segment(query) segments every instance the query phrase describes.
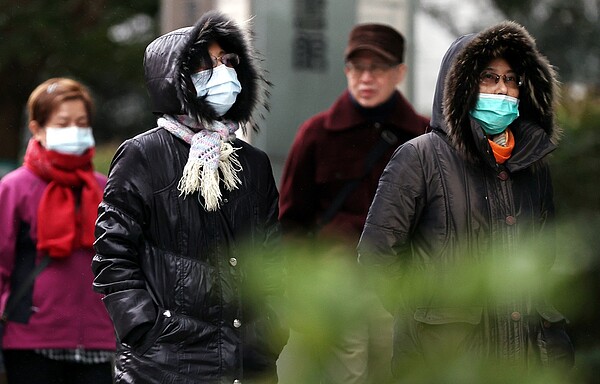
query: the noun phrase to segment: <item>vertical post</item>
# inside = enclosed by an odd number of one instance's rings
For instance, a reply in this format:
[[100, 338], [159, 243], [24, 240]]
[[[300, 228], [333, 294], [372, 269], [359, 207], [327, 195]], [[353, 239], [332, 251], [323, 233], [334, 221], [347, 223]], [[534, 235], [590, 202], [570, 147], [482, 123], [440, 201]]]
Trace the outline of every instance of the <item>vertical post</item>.
[[356, 20], [356, 0], [252, 0], [251, 12], [255, 17], [254, 22], [257, 48], [266, 59], [263, 64], [273, 85], [271, 92], [270, 104], [271, 108], [261, 126], [260, 134], [252, 138], [252, 143], [267, 152], [271, 159], [276, 180], [279, 180], [281, 171], [290, 146], [301, 123], [316, 113], [329, 107], [347, 86], [343, 70], [343, 54], [347, 41], [347, 36]]
[[414, 102], [415, 98], [416, 68], [416, 64], [417, 60], [416, 55], [416, 41], [415, 30], [416, 32], [415, 23], [416, 14], [418, 7], [418, 0], [407, 0], [407, 9], [406, 24], [407, 22], [406, 30], [407, 48], [406, 63], [408, 67], [408, 71], [406, 81], [406, 97]]

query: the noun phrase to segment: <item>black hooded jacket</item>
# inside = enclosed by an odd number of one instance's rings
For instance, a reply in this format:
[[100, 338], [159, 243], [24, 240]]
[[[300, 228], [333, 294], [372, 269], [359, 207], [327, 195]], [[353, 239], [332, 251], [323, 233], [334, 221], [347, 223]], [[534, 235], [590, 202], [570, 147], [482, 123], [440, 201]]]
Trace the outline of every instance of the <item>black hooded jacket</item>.
[[[116, 383], [221, 383], [275, 374], [275, 362], [286, 338], [286, 330], [280, 326], [274, 307], [276, 298], [283, 295], [281, 270], [283, 260], [276, 250], [280, 230], [278, 222], [278, 195], [269, 160], [265, 153], [238, 139], [232, 141], [241, 164], [239, 188], [230, 192], [222, 186], [223, 199], [219, 210], [206, 212], [197, 193], [183, 197], [177, 188], [191, 146], [164, 129], [155, 128], [122, 143], [113, 160], [96, 227], [95, 257], [92, 266], [95, 275], [94, 289], [105, 295], [104, 302], [113, 322], [119, 343], [116, 361]], [[240, 55], [240, 64], [236, 69], [242, 89], [226, 118], [239, 123], [252, 123], [252, 112], [261, 105], [265, 83], [252, 55], [248, 39], [236, 24], [220, 13], [206, 13], [193, 27], [180, 29], [159, 37], [147, 47], [144, 63], [145, 77], [155, 114], [186, 114], [204, 122], [216, 119], [215, 111], [202, 100], [197, 101], [195, 91], [190, 79], [191, 68], [197, 68], [199, 51], [206, 54], [208, 42], [217, 41], [223, 49]]]
[[[511, 270], [533, 240], [542, 238], [554, 213], [552, 186], [548, 167], [544, 159], [555, 147], [559, 131], [554, 125], [553, 103], [556, 80], [552, 67], [538, 51], [532, 38], [524, 28], [514, 22], [505, 22], [478, 33], [461, 37], [451, 45], [442, 62], [436, 89], [431, 122], [432, 132], [411, 140], [397, 150], [383, 174], [364, 227], [359, 246], [359, 262], [400, 283], [409, 276], [409, 270], [417, 271], [419, 287], [403, 294], [385, 297], [388, 307], [401, 318], [396, 339], [396, 357], [411, 354], [411, 348], [419, 349], [414, 330], [415, 324], [472, 324], [484, 329], [475, 340], [482, 353], [524, 362], [528, 354], [527, 317], [540, 316], [550, 322], [560, 322], [564, 317], [542, 299], [514, 284], [501, 285], [498, 297], [490, 299], [481, 288], [491, 285], [484, 273], [477, 274], [476, 291], [459, 298], [445, 294], [454, 292], [463, 294], [468, 286], [463, 275], [454, 273], [459, 266], [498, 265], [500, 271]], [[520, 90], [520, 116], [510, 127], [516, 140], [512, 155], [503, 165], [497, 164], [483, 130], [468, 114], [475, 105], [479, 91], [479, 75], [495, 57], [504, 57], [518, 73], [523, 74], [525, 81]], [[538, 252], [533, 262], [541, 280], [529, 282], [535, 287], [543, 286], [543, 276], [554, 262], [552, 252]]]

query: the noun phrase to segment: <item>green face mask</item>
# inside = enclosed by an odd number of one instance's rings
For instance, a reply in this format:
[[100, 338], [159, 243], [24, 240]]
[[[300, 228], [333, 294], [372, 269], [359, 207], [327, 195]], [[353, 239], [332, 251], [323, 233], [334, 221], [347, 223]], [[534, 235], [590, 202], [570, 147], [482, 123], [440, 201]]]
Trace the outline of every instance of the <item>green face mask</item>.
[[519, 106], [519, 99], [505, 95], [501, 95], [480, 93], [476, 106], [470, 111], [470, 115], [477, 121], [488, 135], [495, 135], [504, 131], [519, 115], [518, 104]]

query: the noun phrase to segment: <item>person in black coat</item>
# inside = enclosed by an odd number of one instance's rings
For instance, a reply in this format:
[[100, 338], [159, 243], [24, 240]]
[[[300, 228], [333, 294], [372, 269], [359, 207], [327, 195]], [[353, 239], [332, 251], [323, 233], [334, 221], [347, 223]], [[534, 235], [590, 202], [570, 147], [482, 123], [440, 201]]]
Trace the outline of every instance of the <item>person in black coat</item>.
[[415, 374], [438, 376], [438, 381], [466, 381], [447, 376], [454, 369], [463, 373], [466, 364], [474, 375], [483, 374], [478, 363], [491, 365], [493, 372], [515, 373], [522, 378], [523, 369], [542, 366], [573, 365], [573, 348], [564, 328], [565, 317], [547, 301], [548, 273], [555, 260], [551, 245], [554, 210], [552, 183], [546, 158], [556, 147], [561, 132], [554, 122], [554, 100], [557, 84], [556, 73], [524, 27], [507, 21], [488, 28], [477, 34], [462, 36], [451, 45], [442, 62], [435, 95], [430, 132], [408, 142], [397, 150], [384, 171], [359, 242], [359, 262], [375, 273], [388, 309], [396, 316], [393, 373], [401, 380], [413, 381]]
[[115, 374], [117, 383], [277, 383], [276, 360], [287, 339], [287, 329], [280, 320], [278, 310], [283, 291], [283, 261], [277, 247], [280, 231], [278, 220], [278, 194], [267, 154], [234, 136], [237, 130], [256, 125], [253, 115], [257, 108], [266, 106], [265, 81], [246, 32], [224, 14], [212, 11], [203, 15], [193, 27], [178, 29], [157, 38], [146, 49], [144, 60], [145, 79], [158, 126], [124, 142], [114, 156], [96, 226], [95, 256], [92, 266], [95, 276], [94, 289], [106, 295], [104, 302], [113, 322], [118, 340]]

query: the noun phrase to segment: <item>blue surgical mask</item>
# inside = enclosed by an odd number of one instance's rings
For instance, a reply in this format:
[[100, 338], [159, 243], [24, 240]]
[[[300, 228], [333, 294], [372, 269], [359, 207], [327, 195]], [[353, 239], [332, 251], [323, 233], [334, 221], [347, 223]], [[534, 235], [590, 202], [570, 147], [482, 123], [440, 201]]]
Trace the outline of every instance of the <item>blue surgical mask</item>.
[[519, 106], [519, 99], [505, 95], [501, 95], [480, 93], [475, 107], [470, 111], [470, 115], [477, 121], [488, 135], [496, 135], [504, 131], [519, 115], [518, 104]]
[[205, 100], [216, 112], [220, 116], [226, 114], [236, 101], [237, 96], [241, 90], [241, 85], [237, 78], [237, 74], [234, 68], [227, 67], [226, 65], [219, 65], [213, 69], [211, 78], [207, 81], [206, 80], [209, 74], [209, 70], [205, 70], [192, 74], [191, 78], [196, 90], [198, 97], [206, 96]]
[[95, 143], [91, 127], [82, 127], [72, 126], [70, 127], [46, 127], [45, 149], [55, 151], [63, 154], [76, 155], [81, 155], [89, 148], [94, 147]]

